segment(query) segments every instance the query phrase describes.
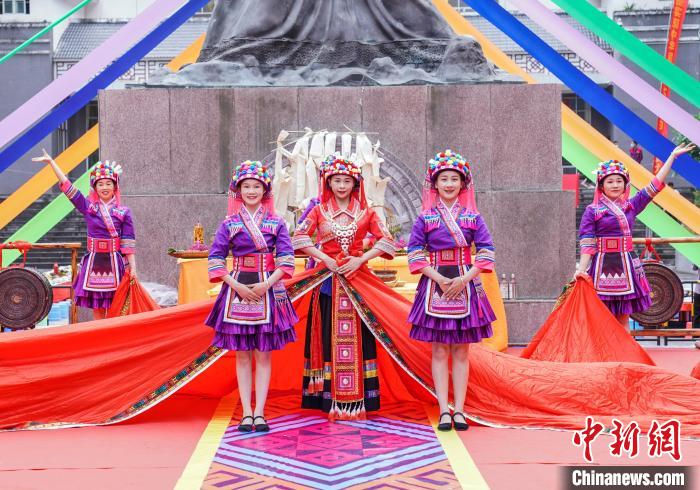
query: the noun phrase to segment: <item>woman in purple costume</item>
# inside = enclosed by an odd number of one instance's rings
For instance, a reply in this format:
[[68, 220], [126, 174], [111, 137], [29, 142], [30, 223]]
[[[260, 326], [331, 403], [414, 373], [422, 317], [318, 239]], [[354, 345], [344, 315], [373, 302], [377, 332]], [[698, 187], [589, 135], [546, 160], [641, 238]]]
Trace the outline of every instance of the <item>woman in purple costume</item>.
[[[478, 276], [482, 272], [492, 272], [494, 264], [494, 249], [491, 236], [475, 204], [470, 164], [450, 149], [430, 160], [423, 202], [423, 211], [414, 224], [408, 247], [409, 271], [422, 274], [408, 322], [413, 324], [410, 333], [410, 338], [432, 343], [432, 370], [440, 411], [439, 430], [448, 431], [454, 426], [456, 430], [465, 430], [469, 427], [463, 413], [469, 372], [468, 356], [470, 344], [492, 336], [491, 322], [496, 319]], [[448, 403], [450, 354], [452, 354], [452, 377], [455, 407], [454, 415], [450, 415]], [[473, 266], [471, 259], [471, 244], [476, 246], [477, 252]]]
[[[218, 227], [209, 255], [209, 277], [212, 282], [224, 282], [210, 314], [205, 323], [216, 330], [213, 344], [218, 347], [236, 351], [236, 371], [243, 413], [238, 429], [242, 432], [258, 431], [265, 432], [270, 429], [263, 414], [271, 375], [271, 351], [279, 349], [296, 338], [294, 326], [298, 320], [281, 279], [290, 278], [294, 272], [294, 254], [286, 224], [283, 219], [274, 214], [268, 169], [257, 161], [247, 161], [235, 168], [229, 190], [228, 216]], [[255, 411], [251, 404], [253, 355], [255, 359]], [[233, 256], [233, 270], [229, 274], [225, 263], [230, 251]]]
[[633, 250], [632, 231], [636, 218], [665, 186], [665, 180], [677, 156], [692, 151], [695, 145], [679, 145], [672, 152], [665, 163], [650, 183], [630, 199], [630, 182], [629, 173], [624, 164], [616, 160], [600, 162], [597, 171], [597, 185], [593, 203], [586, 208], [581, 219], [579, 233], [581, 253], [580, 263], [573, 278], [590, 277], [600, 298], [623, 326], [627, 329], [630, 314], [645, 310], [651, 305], [650, 290], [640, 259]]
[[130, 209], [121, 205], [119, 183], [122, 166], [110, 161], [98, 162], [90, 173], [90, 192], [87, 198], [71, 183], [53, 159], [44, 151], [44, 155], [32, 160], [48, 163], [58, 178], [61, 189], [79, 212], [84, 215], [87, 226], [87, 253], [80, 262], [78, 275], [73, 280], [76, 306], [91, 308], [95, 319], [102, 319], [111, 305], [116, 290], [125, 272], [125, 256], [130, 268], [130, 276], [136, 279], [135, 234], [133, 221]]

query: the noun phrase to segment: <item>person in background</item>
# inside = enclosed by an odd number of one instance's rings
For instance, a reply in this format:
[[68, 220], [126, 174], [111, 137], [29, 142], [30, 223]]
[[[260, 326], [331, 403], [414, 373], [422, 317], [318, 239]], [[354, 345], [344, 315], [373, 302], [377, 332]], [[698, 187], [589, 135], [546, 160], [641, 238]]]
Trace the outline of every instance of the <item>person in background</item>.
[[631, 143], [629, 153], [630, 155], [636, 162], [641, 163], [643, 159], [643, 152], [636, 141], [633, 140]]
[[681, 145], [675, 148], [652, 181], [630, 199], [630, 178], [628, 170], [622, 162], [611, 160], [599, 163], [597, 171], [597, 185], [593, 203], [586, 208], [581, 219], [579, 232], [581, 260], [573, 278], [590, 277], [600, 298], [622, 325], [628, 329], [629, 314], [646, 310], [651, 305], [650, 288], [641, 262], [632, 245], [632, 230], [637, 217], [665, 186], [665, 181], [677, 156], [693, 151], [694, 145]]
[[104, 319], [113, 299], [128, 264], [131, 278], [137, 279], [135, 251], [136, 244], [134, 224], [130, 209], [121, 204], [119, 179], [122, 172], [121, 165], [108, 161], [98, 162], [90, 173], [90, 191], [87, 198], [73, 185], [50, 155], [43, 149], [43, 155], [32, 160], [47, 163], [58, 178], [61, 191], [65, 194], [75, 208], [84, 216], [87, 227], [87, 253], [80, 262], [77, 275], [73, 280], [73, 286], [75, 293], [75, 305], [92, 309], [94, 319]]

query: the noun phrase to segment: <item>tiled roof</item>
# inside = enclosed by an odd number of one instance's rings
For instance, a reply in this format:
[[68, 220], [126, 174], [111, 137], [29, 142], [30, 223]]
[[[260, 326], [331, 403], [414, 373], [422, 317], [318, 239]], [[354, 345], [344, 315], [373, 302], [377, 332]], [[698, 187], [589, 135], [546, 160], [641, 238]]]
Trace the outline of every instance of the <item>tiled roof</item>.
[[[60, 61], [80, 60], [110, 37], [126, 24], [126, 21], [82, 21], [70, 23], [58, 42], [54, 59]], [[206, 31], [209, 17], [198, 18], [196, 17], [181, 26], [148, 54], [145, 59], [169, 60], [177, 55]]]
[[[524, 52], [524, 49], [487, 20], [473, 12], [463, 11], [466, 18], [471, 23], [488, 38], [499, 48], [503, 51], [510, 54], [515, 53]], [[523, 13], [512, 13], [516, 18], [550, 46], [559, 52], [571, 52], [572, 50], [567, 46], [538, 25]], [[558, 16], [574, 27], [604, 50], [609, 52], [613, 50], [607, 43], [567, 14], [559, 12], [556, 12]]]

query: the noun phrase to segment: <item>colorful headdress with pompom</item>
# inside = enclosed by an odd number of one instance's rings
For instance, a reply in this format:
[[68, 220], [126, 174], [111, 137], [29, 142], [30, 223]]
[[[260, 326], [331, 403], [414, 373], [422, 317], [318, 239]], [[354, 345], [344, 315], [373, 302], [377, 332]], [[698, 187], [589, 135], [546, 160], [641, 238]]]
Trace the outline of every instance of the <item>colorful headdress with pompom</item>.
[[328, 202], [332, 199], [334, 199], [334, 195], [329, 185], [329, 179], [335, 175], [347, 175], [351, 177], [356, 181], [356, 185], [351, 195], [353, 197], [359, 201], [360, 205], [363, 209], [367, 207], [363, 181], [360, 167], [350, 159], [343, 157], [337, 152], [326, 157], [322, 162], [320, 168], [319, 196], [322, 203]]
[[612, 175], [621, 175], [628, 183], [630, 179], [629, 172], [626, 167], [623, 163], [617, 160], [606, 160], [608, 161], [599, 162], [595, 173], [597, 176], [597, 182], [600, 184], [607, 176]]
[[471, 180], [471, 164], [467, 161], [459, 154], [448, 149], [443, 152], [436, 154], [434, 158], [429, 161], [428, 173], [430, 179], [433, 183], [440, 172], [446, 170], [453, 170], [459, 172], [464, 178], [466, 182]]
[[117, 205], [120, 205], [120, 201], [119, 178], [122, 173], [122, 169], [121, 165], [114, 161], [98, 161], [89, 174], [91, 190], [89, 196], [90, 201], [97, 202], [99, 199], [95, 189], [96, 184], [99, 180], [106, 179], [112, 180], [114, 183], [115, 189], [114, 189]]
[[436, 154], [428, 163], [423, 192], [423, 200], [422, 204], [423, 210], [431, 209], [437, 205], [439, 198], [439, 194], [435, 186], [436, 179], [439, 173], [446, 170], [452, 170], [457, 172], [464, 177], [462, 188], [458, 196], [459, 203], [470, 212], [477, 213], [471, 170], [472, 164], [465, 159], [460, 154], [448, 149], [444, 151]]
[[235, 191], [243, 180], [250, 179], [255, 179], [263, 183], [266, 190], [270, 190], [271, 178], [268, 168], [259, 161], [253, 161], [247, 160], [236, 167], [233, 172], [230, 187], [231, 190]]
[[110, 179], [118, 186], [119, 177], [122, 172], [122, 167], [117, 162], [103, 161], [105, 162], [100, 161], [95, 165], [90, 173], [90, 184], [93, 188], [98, 180], [105, 179]]
[[361, 169], [351, 160], [347, 159], [336, 153], [337, 154], [330, 155], [325, 158], [321, 164], [320, 170], [322, 179], [326, 179], [334, 175], [349, 175], [359, 182], [361, 175]]
[[629, 172], [624, 163], [617, 160], [610, 160], [599, 162], [597, 168], [594, 172], [597, 177], [597, 184], [594, 196], [594, 205], [597, 206], [601, 196], [603, 193], [603, 180], [610, 175], [621, 175], [625, 181], [625, 191], [623, 195], [623, 201], [627, 201], [629, 199], [630, 191], [630, 177]]
[[239, 213], [243, 202], [240, 192], [240, 185], [244, 180], [251, 179], [255, 179], [263, 184], [265, 191], [262, 202], [262, 204], [269, 213], [272, 213], [274, 208], [273, 204], [271, 188], [271, 178], [269, 170], [262, 162], [248, 160], [236, 166], [232, 173], [232, 177], [229, 186], [227, 215], [230, 216]]

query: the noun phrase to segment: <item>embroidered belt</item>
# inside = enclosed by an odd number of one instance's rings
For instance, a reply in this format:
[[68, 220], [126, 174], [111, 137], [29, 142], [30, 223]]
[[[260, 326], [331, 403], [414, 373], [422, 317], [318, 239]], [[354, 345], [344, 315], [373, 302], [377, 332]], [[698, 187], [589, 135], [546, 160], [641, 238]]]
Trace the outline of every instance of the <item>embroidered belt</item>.
[[624, 252], [629, 252], [633, 250], [632, 236], [621, 236], [619, 237], [600, 237], [596, 239], [597, 248], [599, 253]]
[[471, 252], [470, 248], [463, 247], [465, 248], [457, 248], [441, 250], [430, 253], [431, 263], [434, 266], [442, 266], [453, 265], [457, 266], [464, 265], [471, 265]]
[[99, 238], [87, 237], [87, 249], [89, 252], [100, 253], [109, 253], [116, 252], [120, 250], [120, 238]]
[[234, 270], [246, 272], [273, 272], [275, 269], [275, 259], [273, 253], [261, 253], [259, 254], [251, 254], [243, 256], [234, 257], [233, 266]]

